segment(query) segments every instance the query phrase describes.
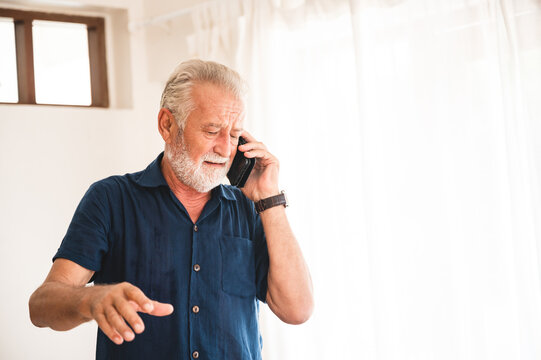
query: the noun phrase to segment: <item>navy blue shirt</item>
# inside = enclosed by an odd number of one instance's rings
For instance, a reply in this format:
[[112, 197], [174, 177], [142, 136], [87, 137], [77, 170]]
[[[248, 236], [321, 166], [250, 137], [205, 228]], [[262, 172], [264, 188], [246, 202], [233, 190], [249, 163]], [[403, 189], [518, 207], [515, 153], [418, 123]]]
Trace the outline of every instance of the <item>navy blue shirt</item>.
[[98, 329], [96, 359], [191, 359], [196, 351], [199, 359], [261, 359], [262, 343], [258, 325], [259, 301], [265, 301], [267, 289], [268, 255], [265, 237], [261, 221], [251, 202], [235, 187], [221, 185], [212, 190], [212, 196], [195, 224], [191, 220], [185, 208], [168, 187], [160, 168], [163, 153], [143, 171], [122, 176], [113, 176], [94, 183], [82, 199], [59, 249], [53, 259], [65, 258], [95, 272], [92, 280], [97, 284], [108, 284], [126, 281], [138, 287], [151, 299], [172, 304], [175, 309], [171, 315], [157, 318], [140, 312], [146, 330], [132, 341], [117, 346]]

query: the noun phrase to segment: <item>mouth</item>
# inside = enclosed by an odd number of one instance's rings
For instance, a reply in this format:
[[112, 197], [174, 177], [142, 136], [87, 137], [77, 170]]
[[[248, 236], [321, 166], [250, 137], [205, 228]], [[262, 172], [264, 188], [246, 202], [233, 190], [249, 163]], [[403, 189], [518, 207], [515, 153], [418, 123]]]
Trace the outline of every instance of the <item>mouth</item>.
[[219, 163], [207, 161], [202, 162], [207, 166], [209, 166], [217, 168], [225, 167], [226, 165], [226, 163], [224, 162]]

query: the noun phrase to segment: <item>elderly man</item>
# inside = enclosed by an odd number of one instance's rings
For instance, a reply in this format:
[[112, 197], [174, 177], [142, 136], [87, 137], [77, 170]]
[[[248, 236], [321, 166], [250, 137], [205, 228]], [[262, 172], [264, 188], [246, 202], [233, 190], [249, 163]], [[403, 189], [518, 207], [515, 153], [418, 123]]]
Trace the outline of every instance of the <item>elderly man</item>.
[[[165, 143], [165, 150], [143, 171], [122, 176], [113, 176], [92, 184], [80, 203], [45, 281], [32, 295], [29, 303], [31, 320], [37, 326], [66, 331], [86, 321], [95, 320], [99, 326], [96, 358], [101, 359], [260, 359], [262, 346], [258, 325], [259, 301], [265, 302], [280, 319], [291, 324], [300, 324], [308, 319], [313, 309], [312, 287], [309, 271], [288, 222], [278, 186], [279, 161], [259, 142], [243, 129], [244, 111], [244, 83], [236, 72], [218, 63], [193, 60], [181, 63], [165, 85], [158, 117], [158, 129]], [[256, 158], [256, 164], [243, 189], [221, 184], [237, 151], [237, 147], [248, 158]], [[248, 144], [237, 146], [241, 134]], [[93, 280], [95, 286], [84, 286]]]

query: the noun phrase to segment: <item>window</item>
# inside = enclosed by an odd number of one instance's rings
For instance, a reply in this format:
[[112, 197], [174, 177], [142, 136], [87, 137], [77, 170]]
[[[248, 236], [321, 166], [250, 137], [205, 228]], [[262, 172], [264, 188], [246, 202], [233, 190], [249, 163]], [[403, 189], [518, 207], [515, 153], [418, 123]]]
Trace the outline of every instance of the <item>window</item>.
[[105, 107], [109, 106], [105, 52], [104, 18], [88, 17], [7, 9], [0, 9], [0, 103], [73, 105]]

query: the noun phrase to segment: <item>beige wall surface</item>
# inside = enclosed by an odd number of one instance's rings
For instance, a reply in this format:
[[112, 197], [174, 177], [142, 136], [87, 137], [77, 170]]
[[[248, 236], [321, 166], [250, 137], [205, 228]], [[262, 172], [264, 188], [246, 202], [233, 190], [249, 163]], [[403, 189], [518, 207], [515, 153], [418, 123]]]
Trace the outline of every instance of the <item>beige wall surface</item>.
[[182, 1], [182, 6], [178, 2], [167, 0], [156, 1], [148, 0], [143, 0], [145, 14], [146, 18], [135, 24], [148, 24], [144, 27], [147, 52], [146, 54], [148, 63], [148, 76], [151, 81], [160, 81], [172, 69], [177, 65], [180, 59], [186, 59], [188, 55], [186, 43], [186, 36], [192, 32], [193, 26], [188, 10], [206, 1], [186, 0]]
[[30, 295], [44, 279], [51, 265], [51, 259], [58, 248], [77, 205], [84, 193], [93, 182], [108, 176], [142, 170], [162, 150], [163, 145], [156, 128], [156, 119], [162, 87], [174, 65], [183, 59], [185, 46], [177, 29], [173, 38], [160, 40], [170, 30], [162, 26], [137, 26], [145, 20], [185, 6], [192, 6], [195, 1], [92, 0], [40, 1], [0, 1], [0, 6], [102, 16], [106, 18], [108, 70], [112, 107], [105, 109], [52, 106], [0, 105], [0, 276], [2, 303], [0, 310], [0, 359], [93, 359], [95, 355], [96, 324], [88, 323], [66, 333], [33, 327], [29, 319], [27, 302]]

